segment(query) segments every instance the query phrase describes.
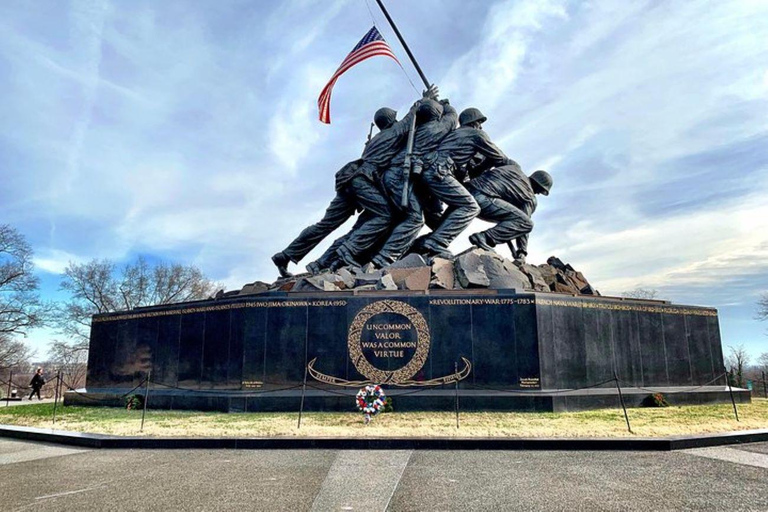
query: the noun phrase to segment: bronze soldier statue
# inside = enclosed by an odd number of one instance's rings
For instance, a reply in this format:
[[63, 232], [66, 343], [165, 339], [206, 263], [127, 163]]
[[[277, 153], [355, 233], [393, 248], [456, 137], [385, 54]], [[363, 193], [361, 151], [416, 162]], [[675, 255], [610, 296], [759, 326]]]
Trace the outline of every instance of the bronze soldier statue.
[[[537, 206], [536, 194], [548, 195], [554, 182], [548, 172], [536, 170], [530, 177], [525, 175], [517, 163], [512, 163], [487, 170], [470, 180], [467, 187], [481, 209], [478, 218], [497, 224], [488, 230], [472, 234], [469, 238], [471, 244], [490, 251], [496, 245], [507, 243], [515, 260], [525, 263], [529, 234], [533, 228], [531, 217]], [[515, 250], [512, 245], [513, 239], [517, 246]]]
[[[396, 261], [411, 245], [425, 223], [421, 201], [429, 200], [425, 191], [418, 190], [419, 183], [409, 179], [410, 169], [406, 169], [409, 160], [413, 162], [413, 174], [418, 175], [421, 170], [423, 158], [435, 150], [446, 135], [456, 128], [457, 112], [446, 99], [439, 102], [434, 100], [423, 100], [416, 113], [416, 129], [413, 141], [412, 153], [408, 156], [406, 147], [392, 160], [391, 165], [383, 174], [382, 181], [385, 190], [397, 211], [398, 222], [383, 246], [371, 261], [376, 267], [384, 267]], [[403, 187], [408, 187], [406, 205], [402, 207]], [[414, 184], [418, 186], [414, 191]]]
[[[376, 184], [379, 170], [387, 167], [392, 159], [403, 147], [412, 122], [413, 109], [402, 120], [396, 121], [396, 111], [386, 107], [378, 110], [374, 117], [374, 122], [380, 131], [367, 143], [361, 158], [345, 165], [336, 175], [336, 195], [328, 207], [323, 218], [319, 222], [304, 229], [295, 240], [282, 251], [271, 257], [282, 277], [291, 276], [287, 269], [289, 262], [297, 263], [328, 235], [343, 224], [358, 210], [363, 210], [352, 234], [338, 240], [333, 249], [343, 261], [349, 264], [357, 264], [353, 257], [373, 245], [390, 224], [392, 217], [389, 203]], [[317, 274], [333, 255], [327, 252], [321, 259], [307, 265], [307, 270]], [[432, 86], [423, 93], [424, 99], [436, 96], [438, 90]]]
[[467, 173], [467, 165], [473, 157], [480, 156], [484, 158], [482, 167], [500, 166], [513, 163], [491, 140], [489, 136], [482, 130], [482, 125], [487, 119], [477, 108], [466, 108], [459, 116], [460, 127], [447, 134], [441, 141], [436, 150], [425, 158], [420, 179], [430, 195], [446, 204], [447, 208], [438, 227], [421, 241], [420, 246], [414, 250], [426, 256], [436, 256], [452, 258], [452, 254], [447, 250], [449, 245], [470, 223], [479, 214], [481, 209], [474, 197], [462, 184]]

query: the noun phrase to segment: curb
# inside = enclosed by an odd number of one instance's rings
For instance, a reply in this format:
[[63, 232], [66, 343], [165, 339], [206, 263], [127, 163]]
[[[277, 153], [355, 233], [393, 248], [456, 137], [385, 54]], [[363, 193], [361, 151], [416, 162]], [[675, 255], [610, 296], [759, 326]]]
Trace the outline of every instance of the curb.
[[768, 441], [768, 429], [692, 436], [661, 438], [378, 438], [374, 439], [342, 438], [265, 437], [259, 438], [168, 438], [115, 436], [6, 425], [0, 425], [0, 438], [6, 438], [53, 443], [74, 446], [105, 449], [291, 449], [418, 450], [560, 450], [571, 451], [582, 450], [605, 451], [667, 451]]

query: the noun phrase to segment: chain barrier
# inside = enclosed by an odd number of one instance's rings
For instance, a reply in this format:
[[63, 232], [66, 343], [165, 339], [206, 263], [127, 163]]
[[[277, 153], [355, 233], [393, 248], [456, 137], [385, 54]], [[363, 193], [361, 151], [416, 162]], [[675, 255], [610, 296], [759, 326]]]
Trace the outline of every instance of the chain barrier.
[[[719, 375], [713, 379], [704, 384], [692, 388], [666, 392], [655, 390], [641, 386], [635, 386], [628, 382], [624, 381], [620, 379], [623, 384], [627, 387], [638, 389], [654, 394], [661, 393], [665, 395], [671, 395], [695, 391], [708, 386], [725, 376], [727, 377], [727, 372]], [[724, 386], [728, 386], [725, 383]]]
[[[152, 382], [153, 385], [184, 391], [199, 393], [221, 394], [223, 392], [240, 392], [237, 390], [205, 390], [190, 388], [186, 388], [163, 383], [157, 382]], [[275, 389], [261, 390], [248, 390], [248, 394], [259, 394], [272, 393], [301, 388], [303, 384], [297, 384], [297, 385]], [[264, 384], [273, 385], [280, 385], [276, 383], [266, 383]]]
[[119, 400], [124, 399], [133, 393], [145, 383], [148, 380], [145, 378], [137, 385], [129, 391], [123, 394], [116, 397], [103, 399], [97, 398], [92, 397], [80, 392], [73, 388], [62, 378], [62, 382], [67, 386], [70, 391], [85, 399], [93, 402], [102, 403], [114, 403], [115, 400]]

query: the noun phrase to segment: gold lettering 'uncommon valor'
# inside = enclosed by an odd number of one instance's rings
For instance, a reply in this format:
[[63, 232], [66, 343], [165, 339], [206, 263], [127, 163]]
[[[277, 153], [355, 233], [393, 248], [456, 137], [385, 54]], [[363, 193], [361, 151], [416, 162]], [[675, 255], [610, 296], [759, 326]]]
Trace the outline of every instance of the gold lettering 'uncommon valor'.
[[398, 340], [401, 339], [401, 333], [399, 332], [375, 332], [375, 337], [377, 340], [394, 339]]
[[[403, 382], [414, 376], [423, 366], [429, 353], [430, 337], [428, 324], [420, 312], [405, 302], [394, 300], [381, 300], [367, 305], [356, 315], [348, 331], [348, 345], [350, 358], [358, 372], [372, 381], [384, 384]], [[395, 370], [383, 370], [376, 367], [366, 356], [364, 349], [376, 358], [407, 359], [406, 349], [413, 350], [412, 356]], [[415, 339], [411, 338], [414, 334], [410, 332], [415, 330]]]
[[376, 331], [380, 330], [389, 331], [396, 331], [409, 330], [414, 326], [410, 323], [405, 323], [391, 324], [393, 323], [377, 324], [373, 323], [365, 325], [365, 329], [371, 331]]

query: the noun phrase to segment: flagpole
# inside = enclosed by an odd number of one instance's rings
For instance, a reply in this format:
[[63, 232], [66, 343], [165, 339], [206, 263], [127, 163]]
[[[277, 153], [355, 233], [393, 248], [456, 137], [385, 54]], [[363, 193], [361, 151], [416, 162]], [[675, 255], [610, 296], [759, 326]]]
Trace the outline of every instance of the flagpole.
[[429, 90], [430, 84], [405, 41], [397, 27], [384, 6], [381, 0], [376, 0], [376, 1], [390, 25], [393, 29], [401, 44], [405, 50], [415, 68], [423, 81], [426, 88]]

